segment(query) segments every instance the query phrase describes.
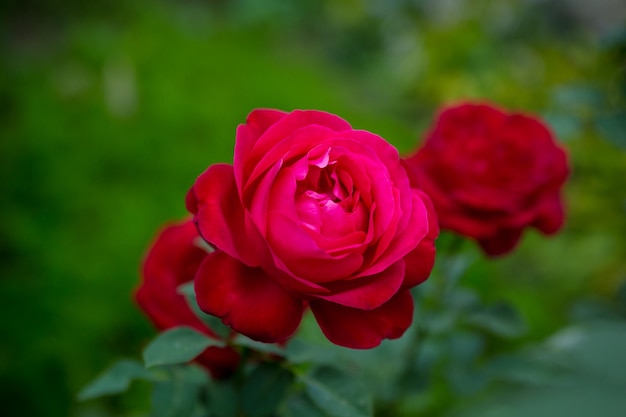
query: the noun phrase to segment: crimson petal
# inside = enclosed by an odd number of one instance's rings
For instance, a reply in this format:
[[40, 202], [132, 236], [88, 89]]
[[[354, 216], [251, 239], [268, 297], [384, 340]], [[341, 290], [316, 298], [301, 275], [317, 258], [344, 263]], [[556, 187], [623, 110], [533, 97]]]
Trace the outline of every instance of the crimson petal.
[[233, 166], [228, 164], [216, 164], [211, 166], [199, 176], [187, 196], [187, 209], [195, 215], [194, 220], [202, 237], [210, 243], [249, 266], [258, 266], [265, 247], [256, 229], [247, 220], [238, 193], [234, 177]]
[[355, 308], [360, 310], [372, 310], [379, 307], [390, 300], [398, 291], [402, 284], [405, 274], [405, 262], [401, 259], [382, 272], [368, 276], [360, 277], [349, 280], [338, 281], [324, 285], [331, 290], [332, 294], [328, 295], [322, 294], [316, 294], [315, 297], [345, 306]]
[[395, 339], [400, 337], [411, 324], [413, 316], [413, 300], [409, 291], [402, 291], [381, 306], [373, 310], [366, 311], [347, 307], [324, 301], [314, 301], [309, 304], [322, 331], [329, 340], [338, 345], [355, 349], [368, 349], [378, 346], [383, 339]]
[[284, 341], [295, 332], [301, 320], [303, 309], [303, 302], [297, 299], [275, 282], [260, 268], [250, 268], [222, 251], [217, 251], [208, 255], [200, 266], [195, 278], [195, 287], [198, 305], [204, 312], [221, 318], [223, 322], [237, 332], [261, 342], [272, 343]]

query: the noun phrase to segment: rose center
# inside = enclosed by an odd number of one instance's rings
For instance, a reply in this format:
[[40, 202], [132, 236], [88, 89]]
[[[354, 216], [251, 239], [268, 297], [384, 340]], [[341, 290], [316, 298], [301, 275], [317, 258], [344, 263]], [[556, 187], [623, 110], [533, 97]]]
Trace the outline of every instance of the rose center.
[[336, 162], [327, 162], [323, 164], [310, 164], [306, 177], [302, 180], [297, 182], [297, 186], [295, 199], [297, 212], [303, 228], [313, 235], [328, 238], [337, 238], [345, 236], [356, 231], [364, 231], [367, 225], [367, 213], [360, 199], [358, 190], [354, 190], [351, 181], [346, 184], [340, 180], [340, 176], [349, 179], [348, 175], [341, 175], [341, 171]]

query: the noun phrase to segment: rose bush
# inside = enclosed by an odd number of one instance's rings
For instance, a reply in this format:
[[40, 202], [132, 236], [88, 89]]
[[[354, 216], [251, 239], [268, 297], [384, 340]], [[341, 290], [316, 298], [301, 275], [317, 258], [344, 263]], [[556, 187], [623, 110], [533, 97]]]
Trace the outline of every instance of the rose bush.
[[425, 141], [415, 154], [404, 160], [413, 186], [424, 190], [431, 198], [436, 208], [441, 227], [475, 239], [489, 256], [502, 255], [515, 247], [526, 227], [532, 226], [547, 234], [555, 233], [563, 224], [564, 214], [560, 191], [569, 171], [565, 152], [557, 143], [546, 125], [536, 118], [522, 114], [509, 114], [488, 104], [466, 103], [444, 109], [426, 136]]
[[366, 131], [355, 130], [343, 119], [321, 111], [298, 111], [254, 110], [237, 130], [233, 164], [214, 164], [200, 175], [187, 195], [187, 205], [202, 236], [217, 249], [202, 261], [195, 279], [197, 302], [205, 312], [219, 317], [236, 331], [262, 342], [281, 342], [298, 328], [305, 307], [310, 307], [322, 331], [331, 342], [353, 348], [372, 348], [386, 338], [398, 338], [412, 322], [413, 302], [409, 289], [427, 278], [433, 266], [438, 225], [429, 198], [419, 190], [412, 190], [396, 149], [380, 137]]
[[[195, 315], [187, 303], [185, 297], [176, 291], [181, 284], [192, 281], [201, 262], [208, 255], [207, 251], [196, 245], [196, 240], [200, 238], [194, 224], [190, 220], [177, 224], [168, 225], [160, 232], [148, 253], [143, 265], [142, 280], [135, 294], [136, 301], [158, 329], [165, 330], [178, 326], [185, 325], [214, 338], [219, 337], [199, 319]], [[209, 347], [195, 360], [206, 368], [216, 377], [226, 377], [236, 370], [239, 362], [239, 355], [231, 348]]]

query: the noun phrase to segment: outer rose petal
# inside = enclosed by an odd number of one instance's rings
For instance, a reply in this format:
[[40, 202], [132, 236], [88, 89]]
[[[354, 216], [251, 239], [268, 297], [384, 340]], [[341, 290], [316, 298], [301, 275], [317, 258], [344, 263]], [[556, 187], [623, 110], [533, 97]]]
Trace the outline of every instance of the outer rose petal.
[[254, 146], [257, 139], [270, 127], [288, 113], [280, 111], [265, 109], [258, 109], [251, 112], [247, 117], [246, 124], [238, 126], [236, 136], [237, 138], [234, 153], [234, 165], [237, 169], [235, 173], [238, 189], [243, 189], [242, 178], [243, 173], [242, 171], [246, 156]]
[[230, 347], [223, 348], [211, 347], [207, 349], [199, 356], [194, 360], [198, 363], [209, 369], [214, 377], [219, 379], [228, 377], [236, 370], [239, 364], [239, 355]]
[[487, 255], [494, 257], [503, 255], [507, 253], [517, 246], [522, 234], [522, 229], [516, 229], [514, 230], [504, 230], [493, 237], [480, 239], [478, 242]]
[[[212, 337], [217, 338], [216, 334], [201, 321], [197, 318], [188, 305], [183, 295], [178, 293], [177, 289], [180, 284], [192, 280], [202, 260], [207, 256], [207, 252], [195, 245], [195, 240], [200, 237], [194, 223], [190, 220], [182, 223], [170, 225], [163, 229], [150, 249], [143, 266], [143, 278], [140, 286], [135, 293], [135, 299], [157, 328], [164, 330], [177, 326], [186, 325]], [[206, 367], [216, 378], [223, 378], [229, 376], [237, 369], [239, 362], [239, 356], [231, 347], [221, 348], [212, 347], [204, 351], [195, 361]]]
[[434, 242], [439, 234], [439, 228], [435, 209], [429, 198], [424, 194], [418, 191], [414, 191], [422, 196], [422, 199], [426, 208], [428, 219], [427, 223], [429, 227], [426, 237], [421, 241], [415, 249], [405, 256], [405, 278], [403, 284], [404, 289], [411, 288], [425, 281], [430, 274], [434, 265], [436, 251]]
[[268, 343], [280, 342], [285, 340], [294, 333], [300, 322], [303, 310], [303, 303], [277, 284], [260, 268], [250, 268], [221, 251], [215, 251], [207, 256], [200, 266], [195, 278], [195, 289], [199, 307], [207, 313], [221, 318], [223, 322], [234, 330], [255, 340]]
[[332, 295], [317, 295], [317, 297], [328, 301], [348, 307], [365, 310], [371, 310], [379, 307], [389, 300], [397, 292], [401, 285], [405, 274], [405, 268], [404, 261], [400, 260], [393, 264], [385, 270], [371, 276], [360, 277], [353, 280], [339, 281], [326, 286], [332, 290]]
[[246, 125], [255, 130], [257, 138], [259, 137], [273, 125], [277, 122], [289, 113], [283, 111], [271, 109], [255, 109], [247, 116], [246, 121]]
[[328, 339], [335, 344], [354, 349], [368, 349], [378, 346], [383, 339], [394, 339], [400, 337], [411, 324], [413, 316], [413, 300], [409, 291], [401, 291], [386, 303], [376, 309], [367, 311], [346, 307], [323, 301], [312, 301], [310, 306], [321, 329]]
[[217, 336], [201, 322], [190, 309], [183, 295], [177, 293], [177, 288], [181, 284], [192, 280], [200, 264], [208, 253], [194, 244], [194, 240], [199, 237], [197, 230], [194, 224], [190, 220], [179, 224], [171, 224], [162, 229], [151, 247], [143, 264], [142, 273], [142, 281], [135, 294], [135, 300], [158, 329], [166, 329], [184, 324], [215, 337]]
[[195, 215], [194, 220], [202, 237], [219, 249], [240, 260], [248, 266], [259, 266], [259, 254], [263, 253], [264, 245], [259, 239], [258, 234], [253, 227], [247, 223], [236, 186], [232, 165], [225, 164], [216, 164], [211, 166], [202, 174], [198, 177], [194, 185], [187, 195], [187, 209]]
[[558, 194], [556, 193], [550, 198], [546, 198], [542, 205], [542, 209], [540, 213], [539, 218], [535, 221], [534, 225], [537, 229], [546, 234], [552, 234], [557, 232], [562, 227], [564, 220], [564, 211], [563, 206]]

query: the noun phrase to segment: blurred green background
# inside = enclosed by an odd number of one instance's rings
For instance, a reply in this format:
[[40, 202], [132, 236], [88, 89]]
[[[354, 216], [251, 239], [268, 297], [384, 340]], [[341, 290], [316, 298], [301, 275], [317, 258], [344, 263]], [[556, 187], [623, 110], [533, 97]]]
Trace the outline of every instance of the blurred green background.
[[[0, 5], [0, 398], [3, 416], [82, 416], [141, 415], [147, 401], [140, 385], [125, 397], [83, 404], [75, 402], [75, 393], [117, 357], [135, 357], [155, 332], [130, 299], [144, 251], [162, 222], [185, 217], [184, 196], [198, 174], [215, 161], [231, 161], [235, 129], [254, 107], [325, 109], [348, 120], [353, 126], [380, 134], [404, 152], [413, 150], [439, 105], [471, 98], [492, 100], [506, 107], [545, 116], [570, 153], [573, 174], [567, 187], [568, 221], [564, 231], [550, 240], [529, 231], [516, 253], [496, 261], [480, 260], [471, 267], [465, 282], [487, 300], [507, 299], [520, 309], [530, 329], [525, 341], [539, 341], [569, 322], [571, 307], [584, 300], [608, 304], [626, 275], [626, 7], [622, 1], [458, 0], [335, 0], [91, 1], [7, 0]], [[438, 403], [433, 415], [448, 406]]]

